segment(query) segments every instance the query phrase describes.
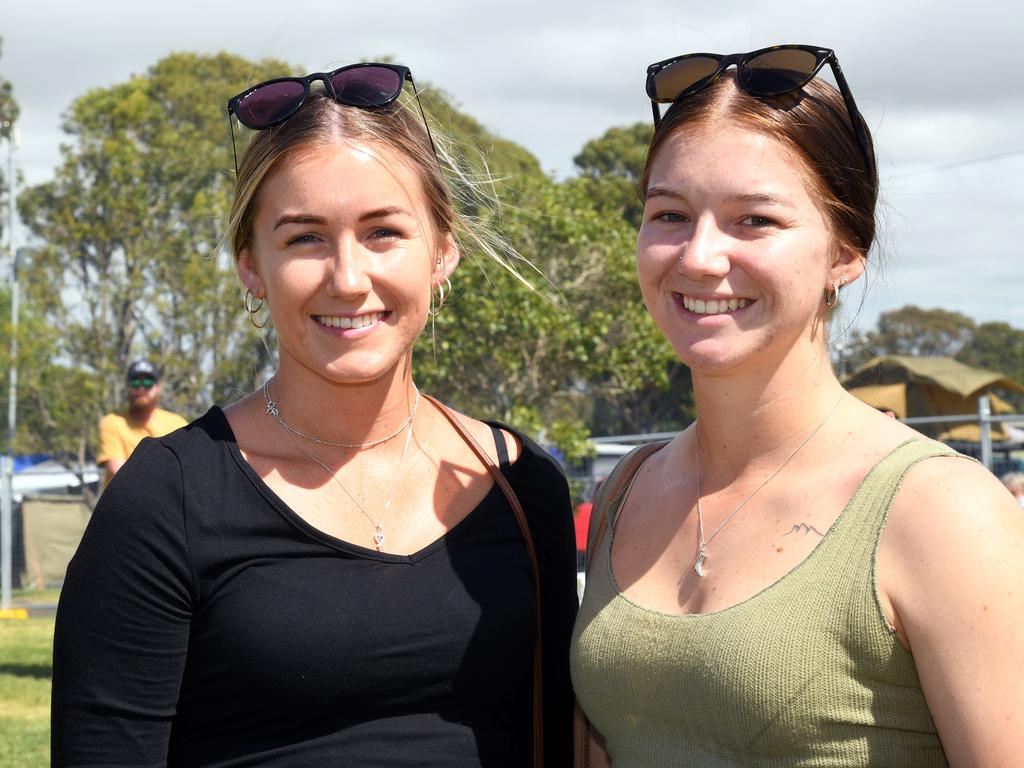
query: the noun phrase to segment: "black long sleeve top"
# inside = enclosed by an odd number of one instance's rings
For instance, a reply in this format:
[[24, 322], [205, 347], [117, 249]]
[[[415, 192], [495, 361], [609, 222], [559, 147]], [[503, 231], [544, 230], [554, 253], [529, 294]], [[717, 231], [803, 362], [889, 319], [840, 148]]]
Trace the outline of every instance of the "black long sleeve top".
[[[104, 493], [68, 571], [59, 604], [54, 648], [52, 757], [54, 766], [465, 766], [529, 766], [532, 734], [532, 661], [537, 621], [532, 569], [523, 538], [505, 498], [496, 486], [468, 516], [440, 539], [410, 556], [381, 553], [341, 541], [309, 525], [274, 494], [242, 457], [223, 412], [215, 407], [195, 423], [164, 438], [144, 440]], [[568, 669], [569, 640], [576, 610], [574, 538], [567, 484], [556, 464], [537, 446], [520, 434], [524, 449], [516, 462], [502, 467], [523, 506], [536, 546], [540, 569], [545, 750], [547, 768], [571, 765], [572, 695]]]

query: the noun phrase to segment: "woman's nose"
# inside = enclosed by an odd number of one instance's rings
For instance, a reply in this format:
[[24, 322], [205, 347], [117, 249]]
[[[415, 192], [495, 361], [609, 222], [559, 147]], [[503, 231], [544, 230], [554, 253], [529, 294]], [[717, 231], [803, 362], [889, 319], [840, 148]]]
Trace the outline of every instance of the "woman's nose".
[[338, 244], [337, 250], [333, 258], [329, 260], [330, 268], [328, 279], [328, 291], [339, 296], [348, 296], [365, 294], [370, 290], [371, 282], [368, 269], [369, 262], [360, 245], [346, 238]]
[[728, 255], [728, 243], [730, 239], [720, 228], [714, 218], [709, 215], [698, 219], [692, 231], [691, 237], [683, 244], [678, 257], [677, 268], [682, 273], [690, 277], [697, 278], [707, 276], [723, 276], [728, 273], [730, 266]]

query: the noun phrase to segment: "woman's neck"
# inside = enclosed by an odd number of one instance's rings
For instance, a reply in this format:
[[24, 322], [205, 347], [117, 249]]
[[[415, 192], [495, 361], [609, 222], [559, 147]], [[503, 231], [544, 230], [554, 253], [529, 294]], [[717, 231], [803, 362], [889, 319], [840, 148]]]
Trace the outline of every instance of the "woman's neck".
[[696, 428], [701, 451], [702, 465], [735, 475], [752, 462], [761, 461], [771, 463], [818, 427], [830, 412], [843, 392], [823, 350], [820, 355], [811, 355], [803, 359], [791, 359], [774, 368], [763, 368], [718, 376], [695, 372], [693, 378], [698, 420]]
[[395, 432], [408, 420], [417, 397], [417, 390], [411, 376], [411, 361], [404, 362], [381, 378], [368, 382], [352, 383], [338, 383], [303, 368], [282, 366], [269, 381], [266, 392], [277, 408], [279, 416], [292, 428], [323, 441], [350, 444], [361, 444], [381, 439]]

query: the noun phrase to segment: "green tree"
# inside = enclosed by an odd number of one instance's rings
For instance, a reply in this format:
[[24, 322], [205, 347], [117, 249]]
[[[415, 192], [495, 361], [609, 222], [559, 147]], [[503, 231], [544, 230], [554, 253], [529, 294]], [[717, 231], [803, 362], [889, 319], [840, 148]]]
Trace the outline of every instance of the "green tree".
[[973, 320], [958, 312], [940, 309], [924, 309], [912, 305], [880, 314], [877, 324], [877, 330], [867, 333], [866, 345], [874, 350], [876, 355], [946, 356], [955, 357], [969, 344], [974, 335], [976, 326]]
[[[12, 141], [14, 126], [20, 113], [19, 107], [13, 95], [13, 86], [6, 78], [0, 77], [0, 140]], [[10, 192], [8, 185], [12, 180], [7, 179], [2, 166], [0, 166], [0, 205], [5, 212], [7, 208], [7, 196]], [[4, 215], [0, 220], [0, 236], [2, 236], [7, 219]], [[2, 37], [0, 37], [0, 55], [2, 55]]]
[[[967, 364], [999, 372], [1024, 385], [1024, 330], [1018, 329], [1002, 322], [991, 322], [977, 326], [970, 343], [963, 348], [957, 356], [958, 360]], [[1024, 393], [1001, 392], [1000, 394], [1012, 404], [1018, 412], [1024, 409]]]
[[639, 184], [653, 130], [649, 123], [638, 123], [628, 127], [612, 127], [600, 137], [587, 142], [579, 153], [574, 158], [574, 162], [581, 176], [590, 182], [591, 193], [600, 210], [608, 213], [621, 215], [634, 227], [639, 227], [643, 208], [639, 190]]
[[[74, 409], [49, 413], [45, 424], [36, 423], [40, 442], [63, 433], [78, 445], [92, 445], [98, 416], [123, 404], [123, 373], [132, 357], [144, 355], [160, 361], [167, 377], [169, 407], [194, 415], [225, 390], [238, 390], [237, 376], [253, 375], [255, 338], [245, 322], [232, 265], [218, 250], [230, 195], [232, 162], [224, 109], [225, 100], [253, 80], [281, 74], [289, 68], [277, 61], [250, 62], [231, 55], [173, 54], [154, 65], [147, 73], [110, 88], [93, 90], [75, 101], [64, 117], [63, 128], [71, 140], [61, 148], [62, 160], [53, 180], [25, 190], [18, 201], [22, 219], [42, 245], [35, 251], [31, 269], [24, 270], [25, 308], [52, 328], [59, 328], [48, 360], [36, 360], [22, 376], [61, 381], [60, 369], [75, 383], [64, 396], [89, 396]], [[31, 390], [37, 399], [47, 394], [46, 387]]]
[[625, 220], [602, 211], [591, 196], [591, 184], [581, 178], [559, 183], [542, 176], [519, 180], [516, 205], [505, 213], [502, 224], [516, 246], [544, 275], [533, 275], [537, 291], [523, 290], [511, 276], [470, 255], [454, 276], [452, 299], [421, 343], [418, 367], [423, 384], [475, 414], [506, 420], [558, 444], [570, 459], [585, 453], [584, 438], [592, 431], [604, 405], [623, 400], [636, 388], [668, 387], [668, 360], [675, 356], [651, 322], [641, 300], [633, 269], [635, 233]]

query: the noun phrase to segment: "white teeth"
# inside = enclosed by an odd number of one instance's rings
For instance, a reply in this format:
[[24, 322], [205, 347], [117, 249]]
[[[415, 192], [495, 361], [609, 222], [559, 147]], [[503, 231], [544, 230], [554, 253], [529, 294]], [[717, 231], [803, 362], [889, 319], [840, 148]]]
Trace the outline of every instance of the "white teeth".
[[684, 308], [697, 314], [716, 314], [730, 312], [744, 308], [747, 303], [747, 299], [733, 299], [709, 300], [707, 301], [683, 296], [683, 302]]
[[320, 324], [331, 327], [343, 329], [356, 329], [366, 327], [379, 321], [382, 317], [384, 313], [372, 313], [353, 317], [331, 316], [317, 316], [317, 320]]

